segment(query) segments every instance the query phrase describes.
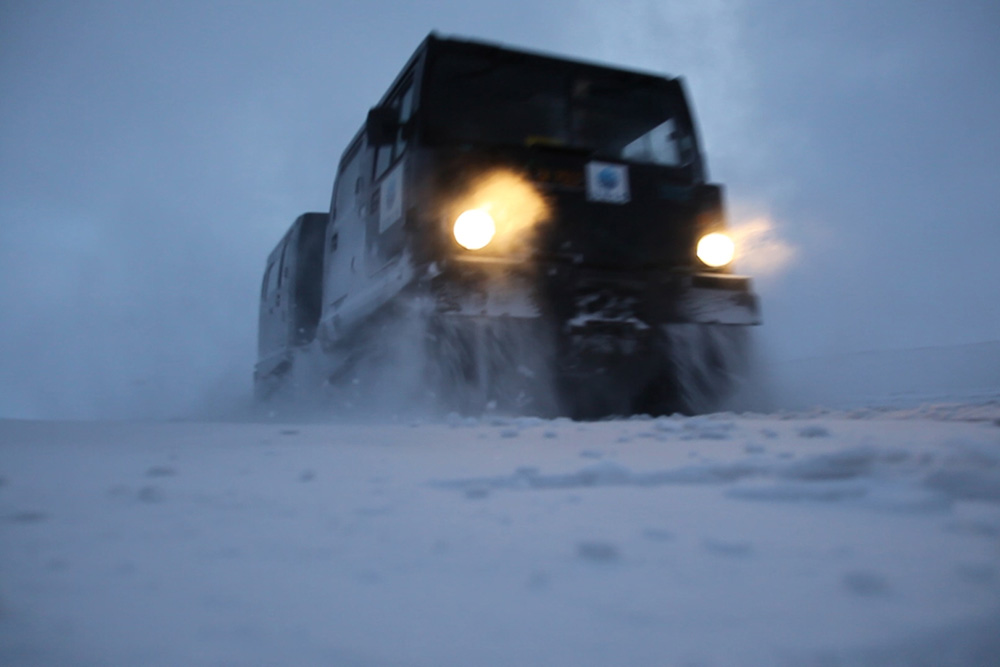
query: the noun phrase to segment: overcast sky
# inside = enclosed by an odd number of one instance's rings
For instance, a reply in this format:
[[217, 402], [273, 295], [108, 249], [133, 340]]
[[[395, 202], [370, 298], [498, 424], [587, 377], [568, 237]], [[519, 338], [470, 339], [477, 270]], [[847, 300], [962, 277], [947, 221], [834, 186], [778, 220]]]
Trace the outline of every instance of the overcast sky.
[[764, 218], [771, 227], [770, 250], [743, 264], [758, 276], [766, 323], [761, 331], [772, 356], [794, 358], [848, 351], [951, 344], [1000, 339], [1000, 228], [1000, 5], [994, 2], [882, 2], [565, 0], [529, 1], [99, 2], [8, 0], [0, 9], [0, 417], [176, 416], [219, 394], [248, 392], [255, 351], [257, 294], [265, 256], [299, 212], [327, 209], [336, 162], [347, 141], [423, 37], [431, 30], [685, 76], [706, 146], [711, 177], [726, 185], [735, 226]]

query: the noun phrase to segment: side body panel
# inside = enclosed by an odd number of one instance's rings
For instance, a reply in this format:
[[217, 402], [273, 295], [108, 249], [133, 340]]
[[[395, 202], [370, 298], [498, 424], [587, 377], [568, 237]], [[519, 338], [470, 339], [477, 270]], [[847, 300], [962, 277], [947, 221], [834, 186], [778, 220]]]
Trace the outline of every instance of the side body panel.
[[299, 216], [268, 258], [260, 295], [258, 353], [258, 372], [269, 373], [286, 359], [292, 348], [309, 343], [314, 337], [320, 313], [321, 300], [320, 285], [323, 263], [323, 244], [329, 219], [328, 213], [307, 213]]
[[381, 103], [398, 111], [400, 126], [394, 142], [378, 147], [368, 145], [363, 127], [341, 159], [331, 199], [331, 225], [327, 232], [325, 272], [323, 278], [323, 307], [318, 335], [325, 346], [335, 345], [349, 331], [387, 303], [411, 284], [414, 274], [409, 248], [412, 238], [411, 223], [415, 212], [414, 178], [410, 167], [420, 76], [420, 68], [423, 62], [422, 51], [418, 50], [411, 62], [398, 78]]

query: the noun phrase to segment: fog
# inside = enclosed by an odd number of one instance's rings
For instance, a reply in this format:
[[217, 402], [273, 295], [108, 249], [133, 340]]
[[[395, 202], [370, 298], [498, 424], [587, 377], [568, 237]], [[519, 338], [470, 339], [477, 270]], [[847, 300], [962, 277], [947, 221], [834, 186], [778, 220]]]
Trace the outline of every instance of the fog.
[[131, 3], [6, 2], [0, 13], [0, 417], [49, 418], [170, 417], [217, 413], [247, 400], [255, 354], [257, 295], [266, 255], [299, 212], [327, 209], [339, 153], [417, 45], [432, 30], [686, 77], [714, 180], [726, 185], [732, 222], [756, 247], [741, 265], [757, 278], [765, 322], [759, 333], [769, 364], [882, 350], [959, 346], [1000, 340], [1000, 313], [995, 294], [1000, 281], [1000, 165], [999, 6], [988, 2], [958, 2], [932, 7], [896, 0], [875, 5], [857, 0], [826, 5], [784, 1], [591, 1], [473, 3], [441, 2]]

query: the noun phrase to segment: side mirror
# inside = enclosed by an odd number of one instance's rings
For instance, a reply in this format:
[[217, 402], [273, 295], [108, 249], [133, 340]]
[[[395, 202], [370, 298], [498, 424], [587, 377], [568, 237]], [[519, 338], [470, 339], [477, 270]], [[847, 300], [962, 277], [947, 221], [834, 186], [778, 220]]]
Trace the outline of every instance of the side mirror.
[[399, 111], [391, 107], [380, 106], [369, 109], [366, 125], [366, 135], [368, 144], [374, 146], [380, 146], [393, 143], [396, 139], [397, 131], [399, 127]]

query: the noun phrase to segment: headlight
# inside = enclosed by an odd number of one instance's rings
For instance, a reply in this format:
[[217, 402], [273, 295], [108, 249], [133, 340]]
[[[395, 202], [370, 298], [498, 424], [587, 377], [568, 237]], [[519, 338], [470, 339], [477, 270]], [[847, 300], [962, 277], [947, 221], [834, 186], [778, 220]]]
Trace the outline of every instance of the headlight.
[[483, 209], [472, 209], [464, 212], [456, 219], [453, 231], [455, 239], [460, 245], [469, 250], [479, 250], [490, 243], [496, 232], [496, 228], [493, 218]]
[[697, 247], [697, 256], [706, 265], [713, 268], [718, 268], [727, 265], [733, 260], [735, 253], [735, 246], [732, 240], [724, 234], [720, 233], [711, 233], [702, 237], [699, 241]]

